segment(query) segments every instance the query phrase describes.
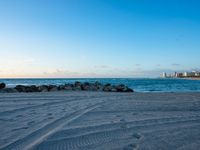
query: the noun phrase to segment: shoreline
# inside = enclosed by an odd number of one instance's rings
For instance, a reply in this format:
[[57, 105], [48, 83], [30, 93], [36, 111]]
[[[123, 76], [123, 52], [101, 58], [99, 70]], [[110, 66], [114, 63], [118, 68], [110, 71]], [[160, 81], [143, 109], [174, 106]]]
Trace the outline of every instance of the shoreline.
[[[189, 92], [193, 92], [200, 91], [200, 85], [199, 81], [200, 81], [198, 78], [156, 78], [150, 79], [144, 78], [138, 79], [140, 78], [134, 79], [123, 79], [125, 78], [119, 79], [107, 79], [107, 78], [100, 80], [84, 78], [84, 79], [77, 80], [71, 79], [73, 80], [63, 79], [50, 79], [46, 80], [42, 79], [38, 80], [38, 79], [33, 80], [29, 79], [19, 79], [21, 80], [16, 79], [6, 80], [0, 80], [0, 84], [2, 82], [7, 83], [6, 88], [9, 88], [2, 91], [3, 92], [12, 92], [18, 84], [26, 87], [30, 87], [32, 85], [37, 87], [43, 85], [43, 90], [47, 86], [46, 91], [50, 90], [51, 87], [48, 87], [51, 85], [56, 86], [60, 88], [58, 89], [62, 89], [67, 83], [70, 84], [74, 84], [75, 80], [83, 83], [88, 82], [93, 84], [97, 81], [103, 84], [104, 85], [108, 83], [112, 83], [111, 84], [116, 86], [117, 85], [124, 84], [129, 86], [127, 87], [135, 90], [133, 91], [145, 93], [148, 92], [185, 92], [183, 91]], [[90, 89], [87, 90], [98, 90], [96, 89], [100, 87], [91, 86], [89, 86]], [[111, 88], [113, 89], [108, 89], [108, 91], [112, 91], [112, 90], [116, 91], [115, 87]], [[89, 85], [84, 85], [83, 89], [88, 88], [88, 86]], [[79, 90], [83, 87], [79, 87], [75, 90]], [[72, 88], [71, 85], [66, 88]], [[63, 86], [59, 87], [59, 86], [63, 84]], [[54, 88], [51, 90], [55, 90]], [[75, 89], [74, 86], [73, 89]]]
[[200, 80], [200, 77], [195, 78], [193, 77], [185, 77], [187, 78], [183, 77], [168, 77], [164, 78], [159, 78], [162, 79], [182, 79], [186, 80], [184, 79], [193, 80]]
[[200, 80], [200, 78], [184, 78], [182, 79], [194, 80]]

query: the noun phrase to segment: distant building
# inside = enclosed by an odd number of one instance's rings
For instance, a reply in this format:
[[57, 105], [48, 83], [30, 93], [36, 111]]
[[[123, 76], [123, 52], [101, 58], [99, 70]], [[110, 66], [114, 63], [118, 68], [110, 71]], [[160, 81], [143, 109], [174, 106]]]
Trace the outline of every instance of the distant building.
[[176, 73], [176, 76], [174, 76], [180, 78], [183, 77], [183, 73]]
[[174, 72], [174, 75], [172, 76], [177, 77], [177, 72]]
[[188, 72], [184, 72], [183, 75], [185, 77], [189, 77], [191, 74]]
[[162, 77], [165, 78], [167, 77], [167, 73], [165, 72], [163, 72]]
[[175, 72], [172, 74], [168, 74], [165, 72], [163, 72], [162, 77], [165, 78], [189, 78], [187, 77], [192, 78], [194, 77], [195, 79], [196, 77], [200, 78], [200, 72], [196, 71], [191, 71], [193, 72], [188, 72], [180, 73], [182, 72], [179, 73]]
[[198, 77], [200, 77], [200, 72], [195, 72], [195, 76]]
[[190, 72], [184, 72], [184, 75], [182, 76], [187, 77], [194, 77], [198, 76], [198, 72], [194, 71]]

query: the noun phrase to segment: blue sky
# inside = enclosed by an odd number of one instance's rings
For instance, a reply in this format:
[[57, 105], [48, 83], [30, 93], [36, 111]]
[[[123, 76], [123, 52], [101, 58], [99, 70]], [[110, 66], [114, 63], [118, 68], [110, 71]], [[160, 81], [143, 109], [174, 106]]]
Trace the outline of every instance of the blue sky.
[[164, 71], [168, 72], [177, 71], [188, 71], [200, 68], [200, 63], [199, 59], [200, 53], [200, 1], [196, 0], [112, 0], [17, 0], [0, 0], [0, 7], [0, 77], [4, 78], [9, 77], [155, 77], [160, 75]]

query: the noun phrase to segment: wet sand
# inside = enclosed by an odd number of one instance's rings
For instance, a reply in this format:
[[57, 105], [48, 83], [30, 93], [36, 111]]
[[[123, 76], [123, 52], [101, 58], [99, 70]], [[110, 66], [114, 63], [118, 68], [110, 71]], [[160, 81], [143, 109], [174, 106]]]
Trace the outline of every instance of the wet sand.
[[173, 150], [177, 149], [184, 150], [198, 150], [200, 146], [200, 93], [117, 93], [95, 92], [50, 92], [48, 93], [10, 93], [0, 94], [0, 149], [5, 150], [27, 150], [31, 149], [36, 150], [65, 150], [90, 149], [92, 150], [97, 149], [101, 150], [120, 149], [127, 150], [131, 149], [152, 150], [162, 149], [163, 150]]

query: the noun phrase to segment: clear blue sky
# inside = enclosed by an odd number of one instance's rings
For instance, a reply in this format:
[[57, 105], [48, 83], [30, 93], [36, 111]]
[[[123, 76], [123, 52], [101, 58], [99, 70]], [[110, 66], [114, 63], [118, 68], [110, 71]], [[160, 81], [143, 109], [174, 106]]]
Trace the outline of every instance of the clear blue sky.
[[152, 77], [159, 76], [161, 72], [182, 71], [187, 71], [200, 68], [200, 1], [198, 0], [0, 0], [0, 77]]

